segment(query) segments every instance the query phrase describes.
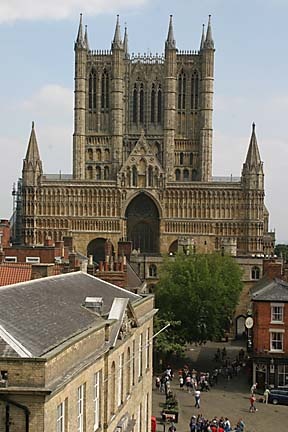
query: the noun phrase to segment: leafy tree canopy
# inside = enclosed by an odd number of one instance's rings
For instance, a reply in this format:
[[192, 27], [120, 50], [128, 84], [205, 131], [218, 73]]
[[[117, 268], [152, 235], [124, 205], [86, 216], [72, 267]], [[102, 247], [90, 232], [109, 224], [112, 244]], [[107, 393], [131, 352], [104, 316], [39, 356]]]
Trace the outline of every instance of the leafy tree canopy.
[[221, 338], [228, 327], [238, 301], [242, 286], [241, 278], [242, 272], [239, 266], [232, 257], [215, 254], [200, 255], [196, 254], [192, 255], [177, 254], [174, 258], [166, 257], [161, 267], [159, 282], [155, 289], [155, 297], [156, 305], [159, 309], [158, 320], [177, 322], [177, 327], [171, 326], [175, 333], [175, 337], [182, 343], [200, 342]]
[[286, 263], [288, 260], [288, 245], [286, 244], [277, 244], [274, 251], [275, 253], [278, 257], [282, 257]]

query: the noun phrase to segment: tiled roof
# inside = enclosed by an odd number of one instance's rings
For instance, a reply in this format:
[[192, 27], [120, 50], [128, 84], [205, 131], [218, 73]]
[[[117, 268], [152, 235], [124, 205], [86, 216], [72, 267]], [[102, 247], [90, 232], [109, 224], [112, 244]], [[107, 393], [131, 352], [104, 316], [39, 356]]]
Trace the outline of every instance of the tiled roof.
[[256, 284], [252, 291], [252, 300], [257, 301], [288, 302], [288, 283], [280, 279], [276, 278], [272, 280], [267, 279], [263, 279]]
[[0, 265], [0, 286], [10, 285], [13, 284], [26, 281], [31, 280], [32, 268], [31, 264], [19, 263], [4, 263]]
[[[99, 323], [104, 322], [103, 318], [87, 309], [83, 305], [86, 297], [102, 297], [103, 301], [102, 313], [108, 314], [115, 298], [126, 298], [133, 302], [142, 298], [139, 296], [95, 277], [82, 272], [73, 272], [71, 273], [48, 277], [0, 288], [0, 326], [15, 340], [34, 356], [44, 356], [47, 352], [61, 344], [68, 339]], [[5, 354], [0, 351], [0, 356]]]

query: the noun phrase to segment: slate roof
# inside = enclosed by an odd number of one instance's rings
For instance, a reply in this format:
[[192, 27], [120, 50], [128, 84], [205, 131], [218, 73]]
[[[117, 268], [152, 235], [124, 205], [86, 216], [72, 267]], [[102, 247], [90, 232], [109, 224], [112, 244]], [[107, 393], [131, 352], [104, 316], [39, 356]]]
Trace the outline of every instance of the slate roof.
[[251, 293], [253, 301], [259, 301], [282, 302], [288, 302], [288, 283], [280, 279], [276, 278], [272, 280], [266, 279], [261, 280], [253, 289]]
[[[133, 302], [139, 300], [140, 296], [82, 272], [73, 272], [3, 287], [0, 287], [0, 326], [13, 338], [35, 357], [40, 357], [66, 340], [98, 323], [104, 322], [104, 318], [90, 311], [83, 306], [86, 297], [103, 297], [103, 307], [102, 312], [108, 314], [115, 298], [126, 298]], [[0, 356], [5, 355], [3, 351], [0, 343]]]
[[13, 284], [27, 281], [31, 279], [32, 269], [32, 268], [31, 264], [17, 263], [2, 263], [0, 266], [0, 286], [10, 285]]

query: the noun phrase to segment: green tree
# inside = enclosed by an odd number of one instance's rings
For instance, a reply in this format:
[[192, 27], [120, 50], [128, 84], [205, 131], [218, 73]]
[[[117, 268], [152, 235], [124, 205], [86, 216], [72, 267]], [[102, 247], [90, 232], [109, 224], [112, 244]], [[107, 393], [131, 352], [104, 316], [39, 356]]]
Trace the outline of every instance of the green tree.
[[177, 254], [174, 258], [166, 257], [160, 270], [160, 278], [155, 290], [156, 305], [159, 309], [158, 320], [171, 321], [179, 323], [174, 333], [181, 343], [201, 342], [222, 337], [228, 328], [242, 289], [241, 277], [242, 273], [239, 266], [232, 257], [217, 254], [197, 255], [191, 255]]
[[285, 262], [287, 262], [288, 260], [288, 245], [286, 244], [277, 244], [275, 247], [275, 253], [278, 257], [282, 257]]

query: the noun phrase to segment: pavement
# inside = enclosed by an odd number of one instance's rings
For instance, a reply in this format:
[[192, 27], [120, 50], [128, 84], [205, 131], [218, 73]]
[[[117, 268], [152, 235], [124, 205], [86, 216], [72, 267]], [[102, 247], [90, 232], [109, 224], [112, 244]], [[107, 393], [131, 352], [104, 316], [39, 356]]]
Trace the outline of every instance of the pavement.
[[[288, 410], [288, 406], [280, 405], [264, 404], [259, 402], [255, 403], [258, 410], [256, 413], [249, 413], [249, 401], [251, 384], [246, 369], [242, 369], [238, 376], [228, 381], [224, 377], [220, 377], [217, 385], [212, 387], [210, 391], [201, 393], [201, 405], [200, 409], [194, 408], [194, 395], [179, 387], [177, 372], [179, 365], [175, 365], [175, 376], [171, 384], [171, 390], [176, 396], [179, 402], [179, 421], [177, 425], [177, 432], [189, 432], [189, 422], [192, 415], [196, 415], [202, 413], [204, 417], [211, 419], [215, 416], [219, 417], [223, 416], [229, 418], [232, 426], [236, 425], [239, 418], [243, 419], [246, 425], [245, 432], [287, 432]], [[240, 342], [233, 342], [221, 343], [210, 342], [203, 346], [191, 346], [187, 352], [187, 359], [183, 360], [182, 365], [186, 364], [199, 371], [212, 371], [216, 364], [214, 358], [217, 348], [221, 349], [225, 346], [227, 352], [227, 356], [231, 359], [235, 358], [242, 346]], [[152, 409], [152, 413], [157, 419], [157, 432], [168, 432], [168, 426], [161, 423], [161, 405], [165, 400], [165, 396], [154, 387], [152, 399], [153, 400]]]

